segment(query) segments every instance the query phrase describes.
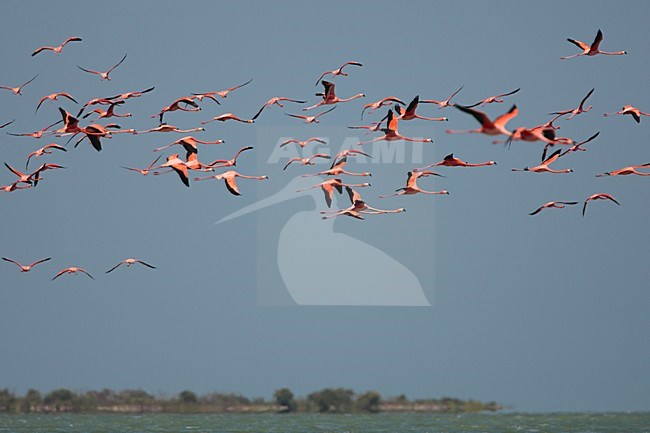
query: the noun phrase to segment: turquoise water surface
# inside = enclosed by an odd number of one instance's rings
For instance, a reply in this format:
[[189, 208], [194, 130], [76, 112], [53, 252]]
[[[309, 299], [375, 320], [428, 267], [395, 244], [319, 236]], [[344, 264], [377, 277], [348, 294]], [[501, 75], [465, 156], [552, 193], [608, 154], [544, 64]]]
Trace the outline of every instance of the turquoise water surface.
[[265, 433], [428, 433], [446, 432], [467, 433], [499, 433], [520, 432], [543, 433], [577, 432], [582, 433], [650, 433], [650, 412], [644, 413], [514, 414], [476, 414], [454, 415], [422, 414], [330, 415], [308, 414], [283, 415], [273, 414], [180, 415], [168, 414], [125, 415], [111, 414], [56, 414], [0, 415], [0, 432], [21, 433], [96, 433], [161, 432], [190, 433], [194, 432]]

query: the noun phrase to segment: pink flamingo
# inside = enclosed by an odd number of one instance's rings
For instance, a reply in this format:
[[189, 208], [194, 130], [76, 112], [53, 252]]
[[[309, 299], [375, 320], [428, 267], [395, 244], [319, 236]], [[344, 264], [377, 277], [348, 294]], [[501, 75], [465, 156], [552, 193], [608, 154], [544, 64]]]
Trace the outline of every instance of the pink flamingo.
[[260, 176], [250, 176], [241, 174], [234, 170], [230, 170], [223, 173], [217, 175], [201, 178], [195, 178], [194, 181], [213, 179], [224, 180], [227, 188], [230, 193], [239, 197], [241, 194], [236, 183], [236, 178], [239, 177], [246, 179], [250, 179], [261, 180], [268, 179], [268, 176], [264, 175]]
[[592, 88], [588, 93], [582, 100], [577, 108], [571, 109], [550, 113], [552, 115], [557, 115], [561, 117], [568, 114], [570, 115], [565, 120], [569, 120], [575, 116], [580, 114], [591, 110], [592, 106], [590, 105], [584, 109], [584, 105], [586, 101], [591, 95], [594, 92], [595, 88]]
[[8, 185], [2, 186], [0, 186], [0, 192], [12, 192], [21, 189], [27, 189], [32, 187], [33, 186], [28, 184], [26, 185], [18, 185], [19, 181], [17, 181]]
[[282, 143], [281, 143], [279, 147], [283, 147], [289, 144], [294, 143], [298, 144], [301, 148], [303, 148], [309, 144], [307, 143], [313, 142], [317, 142], [323, 144], [327, 144], [327, 142], [326, 141], [316, 137], [313, 137], [306, 140], [302, 141], [295, 139], [291, 139], [287, 140]]
[[522, 169], [517, 169], [513, 168], [512, 171], [528, 171], [537, 173], [541, 172], [558, 173], [569, 173], [574, 171], [572, 169], [556, 170], [549, 168], [549, 165], [558, 159], [562, 150], [557, 150], [546, 159], [540, 164], [536, 166], [532, 167], [526, 167]]
[[218, 159], [211, 162], [211, 163], [207, 165], [211, 168], [219, 168], [236, 166], [237, 162], [237, 159], [241, 153], [245, 151], [251, 150], [254, 148], [251, 146], [247, 146], [239, 149], [236, 153], [233, 158], [228, 160], [222, 159]]
[[428, 138], [419, 139], [406, 137], [401, 135], [398, 131], [398, 127], [399, 117], [394, 116], [392, 109], [389, 109], [388, 115], [387, 126], [386, 128], [382, 128], [381, 131], [384, 132], [384, 136], [375, 138], [369, 141], [357, 143], [361, 145], [372, 143], [378, 141], [398, 141], [402, 140], [410, 142], [415, 142], [432, 143], [433, 141], [432, 139]]
[[[62, 121], [58, 121], [48, 126], [47, 126], [42, 129], [41, 130], [29, 133], [7, 133], [8, 135], [17, 136], [24, 136], [39, 139], [45, 134], [50, 132], [49, 129], [50, 128], [56, 125]], [[11, 123], [13, 122], [8, 122]]]
[[504, 101], [503, 97], [512, 95], [516, 93], [521, 89], [519, 88], [516, 89], [507, 93], [498, 94], [498, 95], [491, 96], [476, 103], [472, 105], [467, 106], [467, 108], [472, 108], [478, 106], [483, 106], [487, 104], [494, 103], [500, 103], [504, 102]]
[[64, 97], [70, 100], [76, 104], [77, 102], [69, 93], [63, 92], [56, 92], [58, 93], [53, 93], [45, 96], [40, 99], [35, 111], [35, 113], [36, 113], [44, 101], [48, 100], [53, 101], [57, 101], [59, 96], [60, 97]]
[[144, 94], [152, 91], [156, 88], [155, 87], [151, 87], [141, 91], [134, 91], [120, 94], [109, 98], [104, 98], [110, 100], [114, 100], [116, 99], [125, 101], [126, 100], [132, 98], [140, 97]]
[[585, 201], [583, 207], [582, 213], [583, 217], [584, 217], [587, 205], [590, 201], [595, 200], [609, 200], [615, 203], [620, 206], [620, 204], [617, 200], [616, 201], [612, 195], [603, 193], [597, 193], [588, 197]]
[[189, 153], [198, 153], [198, 144], [213, 145], [222, 144], [226, 142], [220, 139], [213, 141], [204, 141], [196, 138], [192, 136], [186, 136], [167, 145], [155, 149], [152, 151], [157, 152], [166, 149], [174, 145], [180, 145]]
[[449, 192], [445, 190], [437, 191], [432, 191], [422, 190], [417, 184], [417, 179], [421, 177], [436, 176], [442, 176], [432, 171], [410, 171], [407, 175], [407, 182], [405, 187], [397, 189], [395, 193], [387, 195], [380, 195], [379, 198], [385, 198], [393, 196], [406, 195], [411, 195], [419, 193], [426, 194], [434, 195], [441, 194], [449, 194]]
[[291, 117], [303, 119], [305, 124], [314, 123], [319, 123], [318, 117], [319, 119], [319, 117], [332, 111], [337, 107], [335, 106], [330, 109], [313, 116], [298, 115], [286, 113], [285, 114]]
[[108, 71], [103, 72], [82, 68], [81, 66], [77, 65], [79, 69], [88, 73], [94, 74], [100, 76], [101, 80], [106, 80], [110, 81], [110, 77], [109, 74], [116, 68], [126, 59], [127, 55], [126, 53], [125, 56], [116, 64], [107, 70]]
[[475, 167], [495, 165], [498, 164], [494, 161], [490, 161], [479, 163], [468, 163], [460, 159], [453, 156], [453, 153], [445, 156], [443, 160], [439, 162], [431, 164], [421, 168], [415, 169], [413, 171], [417, 172], [433, 167], [437, 166], [458, 167]]
[[358, 173], [350, 172], [345, 170], [344, 168], [347, 163], [347, 157], [344, 157], [339, 160], [334, 162], [330, 168], [330, 169], [316, 173], [301, 175], [304, 177], [308, 177], [325, 175], [330, 176], [338, 176], [342, 174], [353, 176], [361, 176], [365, 177], [367, 176], [371, 177], [373, 175], [368, 172]]
[[581, 56], [593, 56], [598, 54], [609, 55], [624, 55], [628, 53], [626, 51], [608, 52], [602, 51], [598, 48], [603, 38], [603, 35], [600, 29], [599, 29], [595, 38], [592, 44], [588, 45], [582, 41], [576, 40], [570, 38], [566, 39], [584, 51], [574, 55], [561, 57], [560, 59], [568, 59]]
[[307, 158], [301, 158], [295, 157], [290, 159], [284, 167], [282, 171], [286, 170], [289, 165], [290, 165], [294, 162], [300, 162], [302, 166], [303, 165], [312, 165], [316, 164], [312, 161], [317, 158], [330, 159], [331, 159], [331, 156], [326, 154], [321, 153], [317, 153]]
[[192, 95], [199, 96], [215, 96], [215, 95], [219, 96], [223, 98], [226, 98], [229, 93], [242, 87], [252, 82], [252, 78], [250, 80], [243, 84], [231, 87], [231, 88], [225, 90], [212, 92], [198, 93], [192, 93]]
[[420, 100], [420, 103], [426, 104], [427, 103], [437, 104], [439, 109], [449, 106], [453, 106], [456, 105], [450, 102], [452, 98], [462, 90], [464, 86], [461, 86], [460, 88], [453, 93], [446, 99], [441, 101], [432, 99], [426, 100]]
[[397, 104], [405, 105], [405, 103], [399, 99], [394, 96], [388, 96], [378, 101], [371, 103], [365, 105], [362, 111], [361, 115], [361, 119], [363, 119], [364, 112], [369, 109], [368, 113], [370, 114], [380, 108], [384, 106], [390, 106], [393, 102]]
[[109, 105], [108, 109], [105, 111], [98, 108], [92, 110], [83, 116], [83, 120], [88, 117], [95, 112], [99, 116], [93, 120], [98, 120], [103, 118], [107, 118], [116, 117], [121, 118], [132, 117], [131, 113], [119, 114], [114, 113], [115, 106], [124, 104], [124, 100], [119, 100]]
[[8, 90], [12, 92], [16, 95], [22, 95], [22, 90], [25, 86], [29, 84], [37, 78], [39, 74], [33, 77], [33, 78], [22, 84], [17, 87], [1, 86], [0, 85], [0, 89], [4, 89]]
[[153, 167], [161, 157], [163, 155], [159, 155], [149, 166], [144, 169], [130, 168], [131, 167], [120, 166], [120, 167], [128, 170], [137, 172], [145, 176], [149, 174], [149, 173], [153, 168]]
[[326, 219], [344, 215], [351, 216], [355, 218], [363, 220], [364, 218], [359, 214], [384, 214], [405, 212], [406, 208], [401, 208], [390, 210], [379, 209], [369, 206], [361, 197], [359, 193], [348, 186], [346, 186], [346, 191], [350, 199], [352, 205], [347, 208], [338, 210], [320, 211], [324, 215], [321, 219]]
[[94, 279], [88, 272], [81, 268], [77, 267], [70, 267], [60, 270], [52, 279], [52, 281], [56, 279], [60, 276], [67, 273], [70, 274], [75, 274], [78, 272], [84, 273], [85, 274], [89, 277], [94, 280]]
[[4, 164], [12, 173], [18, 177], [15, 183], [27, 184], [31, 186], [36, 186], [35, 180], [38, 178], [38, 172], [28, 173], [30, 174], [24, 173], [14, 168], [5, 162]]
[[561, 209], [565, 207], [565, 205], [574, 205], [578, 204], [578, 202], [572, 201], [568, 202], [564, 201], [551, 201], [549, 202], [544, 204], [534, 211], [528, 214], [532, 216], [537, 214], [543, 210], [549, 208], [557, 208]]
[[424, 117], [417, 114], [415, 112], [419, 103], [419, 95], [413, 99], [404, 111], [399, 105], [395, 105], [396, 112], [399, 114], [399, 119], [403, 120], [407, 120], [418, 119], [432, 121], [448, 121], [448, 118], [444, 117], [438, 117], [434, 118]]
[[481, 124], [481, 127], [477, 129], [460, 131], [456, 130], [446, 130], [447, 133], [480, 133], [488, 135], [498, 135], [502, 134], [508, 136], [512, 133], [506, 129], [506, 124], [512, 119], [518, 115], [518, 110], [516, 105], [513, 105], [508, 112], [498, 117], [492, 122], [484, 112], [465, 107], [461, 105], [456, 104], [455, 107], [462, 111], [471, 115]]
[[370, 183], [350, 184], [343, 183], [341, 179], [335, 178], [331, 178], [312, 186], [296, 190], [296, 192], [300, 192], [315, 188], [320, 188], [324, 193], [326, 203], [328, 208], [330, 207], [333, 199], [334, 194], [334, 190], [337, 190], [341, 195], [343, 191], [343, 187], [367, 187], [372, 185]]
[[606, 172], [601, 174], [597, 174], [596, 177], [612, 176], [627, 175], [650, 176], [650, 172], [641, 172], [636, 169], [641, 168], [650, 168], [650, 163], [645, 163], [645, 164], [629, 166], [616, 170], [610, 172]]
[[32, 57], [46, 50], [52, 51], [56, 54], [59, 54], [67, 43], [77, 41], [81, 41], [83, 40], [79, 37], [73, 36], [68, 38], [58, 46], [43, 46], [36, 49], [31, 55]]
[[312, 106], [301, 109], [305, 111], [324, 105], [330, 105], [339, 103], [348, 102], [358, 98], [365, 97], [365, 94], [361, 93], [356, 94], [348, 98], [340, 99], [335, 93], [335, 84], [331, 82], [325, 81], [321, 81], [325, 89], [323, 93], [317, 93], [316, 96], [322, 96], [323, 100], [316, 104]]
[[318, 84], [321, 80], [321, 79], [327, 75], [340, 76], [348, 76], [348, 74], [342, 71], [345, 66], [352, 65], [361, 67], [364, 66], [360, 63], [355, 61], [349, 61], [347, 62], [346, 62], [341, 66], [337, 69], [328, 71], [325, 71], [318, 79], [315, 85], [319, 85]]
[[29, 272], [34, 266], [44, 262], [48, 261], [52, 258], [51, 257], [45, 258], [34, 262], [28, 265], [23, 265], [13, 260], [8, 258], [2, 257], [2, 259], [8, 262], [12, 263], [16, 265], [20, 268], [21, 273], [25, 272]]
[[121, 261], [116, 265], [104, 273], [109, 273], [116, 269], [117, 268], [122, 265], [127, 265], [125, 266], [129, 267], [133, 264], [137, 263], [143, 265], [152, 269], [156, 269], [156, 267], [145, 262], [141, 260], [133, 258], [128, 258]]
[[[165, 113], [178, 110], [189, 112], [201, 111], [201, 109], [196, 102], [189, 98], [185, 97], [181, 97], [172, 102], [171, 104], [161, 109], [159, 113], [149, 116], [152, 118], [158, 117], [161, 124], [163, 123], [163, 117]], [[185, 104], [185, 107], [181, 107], [180, 103]], [[188, 105], [194, 108], [187, 108]]]
[[637, 108], [631, 105], [625, 105], [621, 110], [615, 113], [605, 114], [603, 115], [606, 117], [618, 115], [631, 115], [637, 123], [640, 123], [641, 118], [640, 117], [641, 115], [646, 116], [650, 116], [650, 113], [646, 113], [641, 111]]
[[164, 133], [170, 132], [183, 133], [188, 133], [201, 131], [205, 131], [204, 127], [199, 127], [188, 129], [180, 129], [175, 126], [164, 123], [157, 127], [147, 130], [136, 132], [139, 134], [159, 132]]
[[297, 103], [302, 104], [308, 102], [306, 101], [298, 100], [285, 97], [274, 97], [269, 99], [252, 118], [252, 120], [256, 120], [257, 118], [262, 112], [266, 108], [271, 106], [276, 105], [282, 108], [285, 106], [281, 103], [284, 101]]
[[174, 154], [167, 157], [167, 161], [163, 164], [153, 169], [159, 169], [163, 168], [168, 167], [172, 168], [179, 176], [181, 180], [186, 187], [190, 187], [189, 182], [188, 168], [187, 163], [179, 158], [179, 154]]
[[60, 150], [66, 152], [67, 152], [67, 149], [55, 143], [51, 143], [32, 152], [28, 156], [26, 163], [26, 169], [28, 169], [29, 162], [32, 157], [39, 157], [48, 154], [46, 155], [52, 154], [52, 149]]
[[581, 147], [582, 146], [586, 144], [593, 140], [598, 136], [600, 132], [599, 131], [586, 140], [583, 141], [575, 144], [571, 147], [565, 151], [560, 154], [560, 156], [564, 156], [568, 153], [576, 151], [585, 151], [587, 150]]
[[216, 116], [211, 119], [207, 121], [201, 122], [202, 125], [204, 125], [211, 122], [216, 121], [224, 122], [228, 120], [232, 120], [244, 123], [254, 123], [254, 119], [249, 119], [245, 120], [240, 118], [232, 113], [225, 113], [218, 116]]

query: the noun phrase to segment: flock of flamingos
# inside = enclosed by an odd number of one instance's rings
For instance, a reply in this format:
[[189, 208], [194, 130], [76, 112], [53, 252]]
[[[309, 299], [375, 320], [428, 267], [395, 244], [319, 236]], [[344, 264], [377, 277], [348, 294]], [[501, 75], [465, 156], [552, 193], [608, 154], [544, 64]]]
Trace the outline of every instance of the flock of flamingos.
[[[568, 120], [587, 112], [593, 107], [585, 105], [594, 88], [583, 98], [577, 107], [551, 113], [554, 117], [540, 125], [509, 130], [506, 124], [518, 115], [517, 105], [513, 105], [508, 111], [492, 120], [484, 112], [474, 108], [504, 102], [504, 98], [516, 94], [519, 89], [489, 97], [468, 106], [450, 102], [461, 91], [461, 87], [444, 100], [414, 98], [408, 104], [393, 95], [362, 106], [361, 117], [387, 107], [383, 118], [368, 125], [349, 127], [380, 133], [376, 138], [358, 143], [358, 148], [345, 149], [336, 155], [317, 153], [307, 158], [291, 158], [284, 167], [284, 171], [297, 164], [311, 166], [318, 159], [333, 160], [329, 169], [302, 176], [326, 176], [325, 180], [309, 188], [322, 188], [328, 208], [336, 191], [341, 195], [345, 189], [350, 200], [350, 206], [342, 209], [321, 211], [323, 219], [345, 216], [361, 219], [366, 215], [404, 212], [405, 208], [381, 209], [368, 205], [356, 189], [371, 185], [367, 183], [344, 183], [343, 176], [372, 176], [366, 172], [350, 172], [345, 169], [348, 159], [360, 155], [371, 157], [363, 150], [365, 145], [379, 141], [433, 142], [428, 138], [411, 138], [398, 133], [398, 123], [418, 119], [429, 121], [447, 121], [447, 117], [425, 117], [416, 113], [420, 104], [433, 104], [440, 108], [453, 107], [473, 117], [481, 126], [470, 130], [446, 130], [449, 134], [472, 133], [506, 137], [503, 142], [509, 145], [515, 141], [540, 142], [544, 144], [541, 164], [511, 170], [539, 173], [571, 173], [571, 169], [552, 169], [551, 165], [567, 154], [586, 150], [584, 146], [596, 138], [599, 132], [581, 142], [555, 135], [558, 128], [553, 123], [562, 117]], [[225, 90], [191, 94], [178, 98], [150, 117], [158, 119], [159, 125], [148, 130], [122, 129], [117, 123], [96, 123], [102, 119], [132, 117], [122, 111], [128, 100], [141, 97], [155, 87], [108, 97], [98, 97], [84, 103], [76, 115], [58, 106], [62, 120], [34, 132], [8, 134], [36, 139], [47, 136], [76, 140], [74, 148], [86, 139], [99, 152], [102, 148], [102, 140], [116, 134], [185, 133], [204, 131], [203, 126], [182, 130], [164, 121], [173, 111], [197, 112], [205, 99], [218, 105], [232, 92], [249, 84], [251, 80]], [[254, 149], [250, 146], [239, 149], [232, 158], [203, 162], [198, 159], [199, 145], [222, 145], [223, 140], [206, 141], [187, 135], [153, 151], [158, 152], [179, 145], [185, 150], [184, 158], [178, 153], [168, 155], [165, 162], [159, 164], [160, 155], [144, 168], [122, 167], [146, 176], [175, 172], [185, 186], [190, 187], [190, 172], [212, 172], [222, 169], [218, 174], [194, 178], [195, 181], [223, 180], [228, 191], [234, 195], [241, 195], [235, 178], [262, 180], [268, 177], [245, 175], [233, 169], [242, 153]], [[10, 183], [0, 188], [7, 193], [36, 187], [47, 171], [65, 168], [55, 163], [43, 163], [30, 171], [29, 166], [32, 160], [57, 152], [67, 152], [66, 146], [51, 143], [27, 154], [25, 168], [3, 163], [14, 177]], [[325, 78], [346, 76], [362, 63], [349, 61], [338, 68], [323, 72], [315, 83], [323, 85], [323, 91], [315, 95], [321, 98], [316, 104], [301, 109], [305, 112], [324, 106], [332, 107], [315, 115], [284, 113], [307, 123], [319, 123], [321, 117], [335, 109], [337, 104], [365, 97], [363, 93], [340, 99], [335, 92], [335, 84]], [[451, 154], [440, 161], [408, 171], [406, 185], [380, 198], [418, 194], [449, 194], [446, 190], [434, 191], [419, 188], [417, 179], [440, 175], [434, 171], [434, 167], [474, 167], [495, 165], [494, 161], [469, 163]], [[234, 121], [251, 124], [266, 110], [274, 106], [283, 107], [285, 103], [304, 104], [308, 101], [283, 97], [274, 97], [265, 102], [251, 119], [241, 118], [232, 113], [224, 113], [202, 123]], [[560, 59], [600, 55], [626, 55], [625, 51], [610, 52], [599, 50], [603, 36], [600, 29], [591, 45], [572, 39], [567, 40], [580, 48], [581, 52]], [[650, 176], [650, 163], [643, 163], [603, 173], [596, 176], [618, 176], [627, 175]], [[36, 112], [61, 98], [77, 105], [78, 101], [69, 93], [58, 92], [41, 97], [36, 105]], [[78, 37], [70, 37], [58, 46], [44, 46], [35, 50], [31, 55], [61, 54], [66, 44], [83, 41]], [[122, 59], [104, 72], [77, 66], [81, 71], [98, 76], [100, 80], [111, 80], [111, 75], [127, 58], [126, 53]], [[628, 115], [640, 124], [641, 117], [650, 115], [626, 104], [620, 111], [605, 116]], [[577, 205], [578, 201], [549, 201], [529, 214], [536, 215], [546, 209]], [[618, 201], [608, 193], [595, 193], [584, 200], [582, 210], [584, 216], [588, 203], [597, 200], [607, 200], [619, 206]], [[23, 272], [29, 272], [35, 265], [51, 260], [51, 256], [25, 265], [9, 258], [2, 257], [6, 261], [14, 264]], [[138, 259], [126, 258], [105, 272], [109, 273], [123, 265], [137, 264], [156, 269], [152, 265]], [[305, 148], [310, 142], [327, 143], [315, 137], [302, 141], [293, 139], [283, 142], [280, 146], [295, 145]], [[79, 267], [69, 267], [59, 271], [52, 280], [66, 274], [83, 273], [94, 279], [87, 271]], [[38, 75], [16, 87], [0, 86], [18, 96], [22, 95], [26, 86], [36, 79]], [[0, 125], [0, 129], [11, 125], [15, 119]]]

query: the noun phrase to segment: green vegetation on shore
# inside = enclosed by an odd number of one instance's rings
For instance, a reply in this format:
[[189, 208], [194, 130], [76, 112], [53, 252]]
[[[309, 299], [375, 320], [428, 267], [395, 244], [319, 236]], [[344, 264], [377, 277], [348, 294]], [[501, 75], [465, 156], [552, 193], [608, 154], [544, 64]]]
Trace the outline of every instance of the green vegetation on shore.
[[95, 412], [140, 413], [158, 412], [167, 413], [280, 413], [303, 412], [336, 413], [420, 412], [453, 413], [497, 411], [503, 408], [495, 402], [485, 403], [473, 400], [463, 400], [451, 398], [409, 400], [404, 395], [394, 398], [384, 398], [376, 391], [357, 393], [350, 389], [340, 388], [327, 388], [312, 393], [305, 397], [296, 397], [290, 389], [284, 388], [276, 390], [272, 399], [256, 398], [250, 399], [236, 393], [211, 393], [199, 395], [187, 389], [174, 396], [159, 395], [155, 396], [142, 390], [129, 390], [115, 391], [108, 389], [97, 391], [76, 392], [61, 388], [44, 394], [37, 390], [31, 389], [23, 396], [19, 396], [7, 389], [0, 389], [0, 413], [30, 413], [70, 412], [89, 413]]

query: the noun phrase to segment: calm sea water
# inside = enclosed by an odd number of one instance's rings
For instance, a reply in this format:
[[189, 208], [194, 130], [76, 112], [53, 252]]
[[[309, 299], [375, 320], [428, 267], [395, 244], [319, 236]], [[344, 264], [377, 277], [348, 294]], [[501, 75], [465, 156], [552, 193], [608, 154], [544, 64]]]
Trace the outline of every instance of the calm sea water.
[[253, 415], [230, 414], [226, 415], [172, 415], [168, 414], [126, 415], [101, 414], [25, 415], [0, 415], [0, 432], [21, 433], [128, 433], [132, 432], [219, 433], [402, 433], [507, 433], [511, 432], [556, 433], [574, 432], [579, 433], [650, 433], [650, 413], [587, 413], [583, 414], [476, 414], [458, 415], [406, 414], [349, 415], [318, 415], [314, 414], [280, 415], [275, 414]]

